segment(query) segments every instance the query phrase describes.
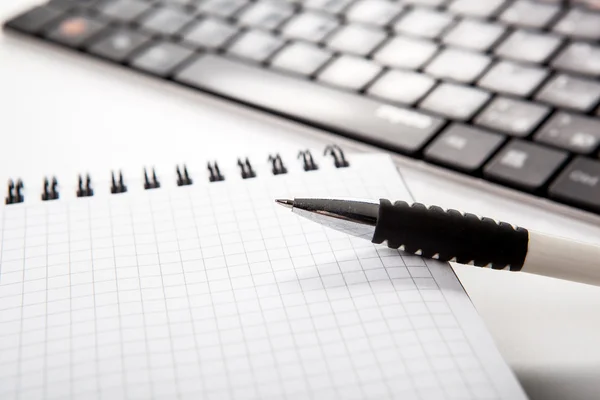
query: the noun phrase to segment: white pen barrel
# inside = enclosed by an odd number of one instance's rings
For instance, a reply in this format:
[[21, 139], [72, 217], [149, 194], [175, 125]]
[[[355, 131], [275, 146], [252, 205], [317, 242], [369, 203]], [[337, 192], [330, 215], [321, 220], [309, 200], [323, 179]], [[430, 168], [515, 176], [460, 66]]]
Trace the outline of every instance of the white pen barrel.
[[600, 246], [579, 242], [535, 232], [529, 230], [529, 240], [527, 254], [521, 271], [525, 272], [600, 286]]

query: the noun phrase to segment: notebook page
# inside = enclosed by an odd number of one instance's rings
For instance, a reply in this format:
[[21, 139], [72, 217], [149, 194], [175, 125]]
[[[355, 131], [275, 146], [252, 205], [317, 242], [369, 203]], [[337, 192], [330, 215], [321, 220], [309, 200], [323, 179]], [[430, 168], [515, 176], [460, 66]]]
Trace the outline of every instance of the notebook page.
[[411, 199], [389, 156], [351, 156], [351, 168], [336, 169], [321, 160], [321, 170], [309, 172], [291, 169], [288, 175], [273, 176], [259, 169], [257, 178], [241, 181], [230, 171], [225, 182], [134, 192], [121, 195], [3, 207], [1, 224], [0, 283], [0, 398], [189, 399], [522, 399], [526, 397], [500, 355], [451, 269], [444, 263], [430, 262], [336, 232], [302, 219], [274, 203], [273, 198], [311, 196]]

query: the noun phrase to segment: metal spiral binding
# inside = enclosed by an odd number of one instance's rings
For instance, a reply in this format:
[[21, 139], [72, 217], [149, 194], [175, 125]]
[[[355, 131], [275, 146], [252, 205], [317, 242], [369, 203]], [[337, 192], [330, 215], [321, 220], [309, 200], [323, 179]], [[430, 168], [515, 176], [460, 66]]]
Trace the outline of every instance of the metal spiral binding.
[[93, 196], [94, 192], [91, 183], [91, 179], [89, 174], [86, 174], [85, 183], [85, 187], [83, 183], [84, 182], [82, 177], [80, 174], [78, 177], [78, 188], [76, 193], [77, 197], [89, 197]]
[[287, 169], [284, 165], [280, 155], [276, 154], [275, 156], [269, 155], [268, 161], [272, 163], [272, 171], [273, 175], [276, 175], [287, 174]]
[[334, 164], [336, 168], [344, 168], [349, 167], [349, 164], [345, 157], [344, 153], [340, 147], [336, 145], [329, 145], [325, 148], [324, 155], [331, 155], [334, 159]]
[[193, 180], [190, 177], [186, 166], [184, 163], [183, 168], [183, 174], [181, 171], [179, 166], [176, 167], [177, 181], [177, 186], [188, 186], [193, 184]]
[[148, 174], [146, 169], [144, 167], [144, 189], [147, 190], [160, 188], [160, 183], [157, 178], [154, 168], [152, 168], [152, 173], [151, 180], [149, 179]]
[[311, 153], [308, 149], [304, 151], [300, 151], [297, 157], [298, 159], [302, 158], [303, 162], [303, 167], [304, 171], [311, 171], [318, 170], [318, 166], [315, 162]]
[[111, 187], [110, 189], [112, 194], [124, 193], [127, 192], [127, 187], [124, 183], [124, 181], [123, 176], [121, 171], [119, 171], [119, 174], [118, 181], [115, 177], [114, 171], [112, 172], [111, 173]]
[[212, 182], [224, 181], [226, 179], [225, 178], [221, 173], [217, 162], [215, 162], [211, 165], [210, 161], [207, 167], [209, 171], [210, 176], [209, 177], [209, 181]]
[[256, 177], [256, 174], [252, 167], [252, 166], [248, 158], [246, 158], [244, 162], [242, 160], [238, 158], [238, 162], [237, 163], [240, 168], [241, 172], [241, 175], [243, 179], [247, 179]]
[[59, 193], [57, 189], [58, 183], [56, 177], [53, 177], [51, 183], [49, 182], [48, 178], [44, 178], [43, 192], [41, 197], [42, 201], [46, 201], [55, 200], [59, 199]]
[[[24, 202], [24, 197], [23, 193], [24, 185], [21, 179], [15, 181], [9, 179], [5, 204], [16, 204]], [[50, 178], [46, 177], [43, 184], [41, 200], [46, 201], [56, 200], [60, 198], [57, 177]], [[78, 175], [78, 184], [76, 192], [76, 197], [94, 197], [94, 191], [90, 174]], [[330, 145], [325, 148], [324, 155], [332, 155], [336, 168], [344, 168], [350, 166], [342, 150], [338, 145]], [[111, 194], [127, 193], [128, 189], [121, 171], [111, 171], [111, 181], [110, 190]], [[309, 150], [303, 150], [298, 153], [297, 159], [301, 160], [303, 171], [309, 171], [319, 170], [318, 166]], [[144, 190], [161, 188], [161, 184], [153, 167], [150, 171], [144, 167]], [[279, 154], [269, 155], [268, 160], [271, 164], [271, 172], [275, 175], [287, 174], [288, 170]], [[177, 186], [188, 186], [194, 183], [185, 164], [176, 166]], [[247, 179], [257, 177], [256, 173], [248, 158], [243, 159], [239, 158], [237, 162], [242, 178]], [[225, 177], [222, 173], [217, 162], [207, 162], [208, 174], [208, 181], [213, 182], [225, 181]]]
[[18, 179], [16, 185], [13, 180], [9, 180], [8, 185], [8, 191], [7, 196], [5, 199], [5, 204], [15, 204], [24, 202], [24, 197], [22, 194], [22, 189], [25, 187], [21, 179]]

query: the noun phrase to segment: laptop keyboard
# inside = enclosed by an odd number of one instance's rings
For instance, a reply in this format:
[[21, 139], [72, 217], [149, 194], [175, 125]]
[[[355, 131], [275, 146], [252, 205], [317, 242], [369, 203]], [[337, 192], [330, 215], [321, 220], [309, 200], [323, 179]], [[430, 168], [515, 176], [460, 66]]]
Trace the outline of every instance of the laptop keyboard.
[[600, 2], [593, 0], [570, 1], [550, 0], [165, 0], [51, 0], [8, 21], [6, 27], [165, 79], [387, 149], [506, 186], [600, 214]]

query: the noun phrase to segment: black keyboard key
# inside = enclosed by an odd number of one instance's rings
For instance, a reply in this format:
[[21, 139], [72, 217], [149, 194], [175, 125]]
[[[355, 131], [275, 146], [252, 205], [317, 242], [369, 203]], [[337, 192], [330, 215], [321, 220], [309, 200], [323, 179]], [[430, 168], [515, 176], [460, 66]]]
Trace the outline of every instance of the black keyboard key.
[[480, 169], [483, 165], [504, 141], [504, 136], [497, 134], [460, 124], [453, 124], [437, 137], [433, 143], [429, 145], [425, 151], [425, 155], [426, 159], [446, 165], [452, 168], [461, 170], [472, 173]]
[[40, 32], [43, 28], [51, 22], [58, 19], [62, 14], [61, 10], [45, 5], [47, 6], [38, 6], [19, 15], [6, 23], [6, 26], [21, 32], [33, 34]]
[[500, 61], [491, 68], [488, 71], [478, 83], [478, 86], [491, 90], [491, 91], [525, 97], [529, 96], [537, 89], [547, 76], [548, 72], [543, 68], [506, 61]]
[[560, 37], [550, 34], [522, 30], [518, 30], [514, 32], [495, 49], [495, 54], [505, 58], [534, 63], [544, 63], [558, 48], [562, 41]]
[[256, 30], [254, 31], [246, 31], [236, 39], [234, 43], [229, 46], [228, 53], [236, 56], [257, 62], [264, 62], [279, 49], [284, 45], [284, 41], [281, 37], [265, 32]]
[[500, 9], [503, 6], [507, 3], [507, 0], [455, 0], [447, 7], [451, 12], [463, 15], [482, 18], [488, 18], [496, 14]]
[[600, 40], [600, 12], [591, 12], [593, 11], [577, 8], [573, 8], [555, 24], [553, 30], [558, 33], [579, 38], [585, 39]]
[[566, 167], [555, 181], [551, 185], [549, 191], [550, 196], [565, 202], [587, 209], [600, 212], [600, 162], [582, 157], [577, 157]]
[[428, 38], [437, 38], [453, 21], [452, 15], [444, 12], [431, 9], [421, 8], [415, 8], [404, 14], [393, 28], [398, 32], [410, 35]]
[[276, 113], [300, 121], [401, 152], [410, 153], [417, 151], [441, 128], [443, 120], [415, 111], [392, 106], [358, 95], [329, 88], [307, 80], [298, 79], [250, 65], [241, 64], [213, 55], [204, 55], [182, 69], [174, 78], [179, 82]]
[[373, 58], [379, 63], [387, 66], [408, 69], [416, 69], [420, 68], [428, 62], [434, 55], [437, 51], [438, 47], [434, 42], [428, 40], [422, 39], [398, 36], [393, 38], [386, 43], [374, 54]]
[[446, 48], [435, 57], [428, 65], [425, 70], [426, 73], [438, 78], [447, 79], [465, 83], [469, 83], [475, 81], [481, 75], [491, 62], [490, 57], [484, 54], [472, 52], [472, 51], [450, 48]]
[[502, 36], [505, 32], [506, 28], [500, 24], [468, 19], [464, 19], [457, 24], [442, 36], [442, 41], [446, 44], [461, 47], [477, 51], [485, 52], [495, 44]]
[[330, 49], [344, 53], [349, 53], [357, 55], [365, 56], [369, 54], [387, 38], [387, 34], [382, 30], [356, 24], [357, 25], [348, 25], [343, 27], [330, 36], [327, 41], [327, 45]]
[[420, 107], [426, 110], [457, 120], [468, 120], [473, 117], [484, 104], [489, 100], [490, 96], [488, 92], [475, 88], [449, 83], [441, 83], [421, 102]]
[[244, 9], [237, 19], [240, 24], [270, 30], [276, 29], [294, 14], [294, 7], [289, 3], [273, 1], [263, 1], [254, 4]]
[[134, 21], [140, 17], [146, 12], [152, 9], [152, 4], [141, 0], [113, 0], [102, 5], [99, 9], [100, 12], [105, 15], [118, 21], [127, 23]]
[[299, 14], [286, 23], [282, 29], [282, 35], [289, 38], [298, 39], [314, 42], [318, 42], [322, 40], [334, 30], [338, 27], [339, 23], [335, 17], [325, 14], [321, 14], [313, 12], [304, 12], [306, 13]]
[[550, 107], [521, 100], [514, 99], [506, 97], [497, 97], [475, 118], [475, 123], [479, 125], [504, 132], [517, 137], [525, 137], [532, 133], [546, 117], [550, 111]]
[[568, 150], [572, 152], [584, 154], [590, 154], [596, 151], [600, 143], [600, 119], [587, 117], [564, 112], [558, 112], [545, 124], [535, 136], [535, 140]]
[[218, 18], [208, 17], [193, 25], [187, 28], [183, 34], [183, 41], [195, 47], [214, 49], [221, 47], [234, 37], [238, 31], [238, 28]]
[[318, 74], [317, 79], [322, 82], [352, 90], [361, 90], [381, 72], [381, 67], [369, 60], [353, 56], [343, 55], [335, 59], [330, 63]]
[[554, 68], [572, 72], [600, 77], [600, 46], [597, 46], [582, 42], [575, 42], [568, 45], [554, 60], [552, 64]]
[[332, 56], [332, 52], [308, 43], [297, 41], [289, 44], [275, 55], [271, 62], [271, 66], [275, 68], [307, 76], [312, 75], [328, 61]]
[[173, 35], [179, 32], [188, 24], [194, 20], [194, 16], [182, 8], [174, 7], [165, 7], [156, 9], [145, 17], [141, 23], [141, 27], [153, 33], [157, 33], [161, 35]]
[[201, 3], [198, 9], [200, 12], [215, 15], [220, 17], [227, 18], [231, 17], [238, 12], [245, 6], [249, 3], [249, 0], [206, 0]]
[[510, 143], [505, 146], [484, 168], [484, 175], [491, 179], [503, 182], [511, 186], [515, 186], [528, 191], [535, 191], [541, 189], [566, 160], [568, 156], [568, 152], [548, 148], [534, 143], [526, 142], [517, 139], [513, 139]]
[[67, 16], [60, 20], [60, 22], [46, 32], [46, 37], [50, 40], [72, 47], [81, 47], [85, 43], [96, 35], [106, 27], [106, 23], [100, 21], [95, 19], [90, 16], [75, 14], [73, 15]]
[[420, 100], [432, 89], [436, 82], [433, 78], [417, 72], [397, 70], [388, 70], [381, 76], [367, 89], [367, 94], [397, 103], [412, 105]]
[[557, 106], [586, 112], [592, 110], [596, 104], [600, 101], [600, 82], [562, 74], [556, 76], [545, 85], [538, 93], [536, 97], [539, 100]]
[[366, 24], [381, 26], [385, 26], [387, 25], [400, 14], [403, 9], [403, 5], [398, 2], [394, 2], [389, 0], [360, 0], [353, 4], [346, 13], [346, 17], [349, 21]]
[[561, 10], [559, 4], [543, 3], [538, 1], [526, 0], [517, 0], [502, 13], [499, 19], [506, 23], [519, 26], [533, 28], [544, 28], [558, 15]]
[[134, 52], [138, 50], [144, 45], [150, 42], [150, 36], [125, 28], [109, 28], [108, 32], [102, 35], [102, 38], [92, 43], [87, 49], [88, 52], [116, 62], [123, 62]]
[[170, 76], [174, 69], [182, 63], [194, 53], [192, 51], [176, 44], [161, 41], [152, 45], [134, 57], [130, 64], [133, 67], [152, 74], [162, 77]]

